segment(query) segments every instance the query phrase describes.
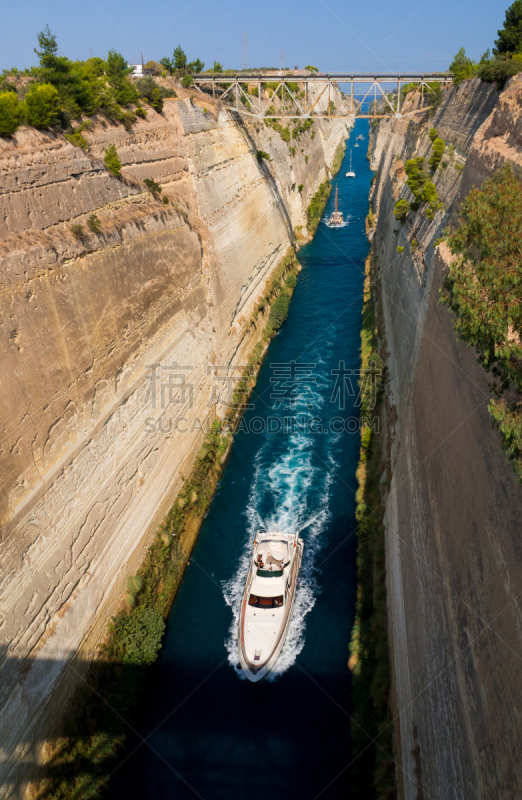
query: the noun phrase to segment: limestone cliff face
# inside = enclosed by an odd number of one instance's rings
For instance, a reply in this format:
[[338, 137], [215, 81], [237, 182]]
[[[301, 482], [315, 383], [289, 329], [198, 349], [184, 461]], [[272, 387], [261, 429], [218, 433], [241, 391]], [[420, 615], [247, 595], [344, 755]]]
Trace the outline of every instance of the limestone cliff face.
[[[522, 685], [519, 679], [522, 650], [522, 552], [521, 543], [522, 491], [487, 412], [489, 396], [488, 375], [477, 363], [473, 351], [455, 338], [450, 312], [438, 304], [439, 288], [448, 257], [446, 246], [434, 244], [472, 186], [479, 185], [507, 159], [522, 168], [522, 76], [516, 76], [502, 93], [473, 79], [444, 92], [444, 100], [434, 119], [398, 120], [381, 122], [374, 137], [373, 165], [378, 171], [373, 195], [377, 219], [373, 234], [382, 345], [387, 361], [392, 478], [385, 509], [389, 619], [400, 793], [403, 799], [436, 797], [448, 800], [480, 798], [517, 798], [522, 796]], [[430, 222], [421, 211], [411, 212], [403, 226], [394, 219], [393, 209], [398, 197], [413, 199], [405, 183], [405, 159], [429, 153], [431, 125], [455, 151], [454, 160], [436, 172], [435, 183], [444, 207]]]
[[[17, 767], [31, 756], [35, 729], [44, 727], [51, 694], [73, 653], [92, 654], [119, 599], [126, 577], [134, 571], [155, 527], [172, 502], [200, 444], [203, 424], [225, 411], [214, 395], [227, 396], [215, 378], [218, 365], [243, 365], [257, 339], [247, 323], [268, 277], [293, 240], [293, 228], [306, 225], [305, 209], [347, 132], [343, 123], [318, 121], [302, 142], [305, 151], [291, 158], [287, 146], [272, 129], [242, 123], [210, 99], [194, 92], [195, 99], [167, 100], [161, 116], [152, 110], [129, 131], [99, 121], [86, 136], [90, 146], [87, 154], [51, 134], [21, 128], [12, 141], [0, 140], [0, 376], [3, 405], [0, 434], [0, 516], [2, 527], [0, 554], [1, 651], [0, 728], [3, 785], [12, 791]], [[123, 164], [122, 178], [116, 178], [104, 167], [103, 156], [108, 144], [115, 144]], [[144, 177], [160, 183], [169, 203], [154, 198], [143, 186]], [[91, 232], [85, 223], [92, 212], [100, 219], [100, 232]], [[272, 163], [259, 163], [254, 154], [257, 147], [271, 154]], [[184, 435], [172, 428], [171, 419], [185, 416]], [[72, 225], [83, 225], [84, 239], [74, 237]], [[179, 392], [180, 374], [192, 389]]]

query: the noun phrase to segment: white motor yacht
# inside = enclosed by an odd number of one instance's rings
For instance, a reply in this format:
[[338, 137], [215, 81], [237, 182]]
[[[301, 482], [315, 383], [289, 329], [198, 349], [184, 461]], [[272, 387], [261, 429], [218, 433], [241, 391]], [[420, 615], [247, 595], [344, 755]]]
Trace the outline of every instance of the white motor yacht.
[[269, 532], [257, 532], [254, 544], [254, 548], [242, 601], [239, 619], [238, 641], [239, 661], [245, 675], [251, 682], [257, 682], [267, 674], [275, 664], [285, 641], [289, 626], [295, 597], [298, 573], [301, 564], [303, 549], [303, 541], [295, 534], [282, 533], [276, 528]]

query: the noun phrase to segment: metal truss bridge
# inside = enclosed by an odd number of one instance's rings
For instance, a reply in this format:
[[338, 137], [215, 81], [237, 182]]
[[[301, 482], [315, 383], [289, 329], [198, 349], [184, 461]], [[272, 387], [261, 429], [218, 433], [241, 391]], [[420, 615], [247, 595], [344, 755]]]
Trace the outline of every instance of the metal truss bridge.
[[[259, 119], [305, 119], [314, 117], [379, 119], [393, 115], [397, 118], [406, 117], [426, 110], [422, 103], [425, 89], [430, 89], [429, 83], [437, 82], [442, 85], [452, 83], [452, 73], [339, 73], [285, 74], [275, 71], [266, 73], [210, 74], [201, 73], [193, 76], [195, 86], [202, 90], [211, 91], [213, 96], [225, 101], [239, 113]], [[402, 111], [401, 86], [416, 83], [415, 93], [419, 91], [421, 98], [421, 107]], [[339, 83], [350, 85], [350, 93], [341, 93]], [[270, 85], [271, 97], [264, 96], [267, 88], [266, 84]], [[362, 91], [354, 91], [358, 84], [366, 85]], [[278, 109], [274, 107], [274, 98], [277, 98]], [[373, 113], [367, 113], [369, 104]], [[391, 85], [387, 91], [382, 87]], [[255, 87], [257, 94], [251, 93]]]

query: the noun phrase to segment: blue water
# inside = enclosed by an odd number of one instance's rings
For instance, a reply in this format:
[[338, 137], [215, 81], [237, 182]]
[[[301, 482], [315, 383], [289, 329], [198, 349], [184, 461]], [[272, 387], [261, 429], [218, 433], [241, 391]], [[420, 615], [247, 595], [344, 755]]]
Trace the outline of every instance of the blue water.
[[[322, 222], [313, 241], [298, 252], [302, 268], [286, 323], [271, 344], [251, 400], [254, 407], [246, 412], [217, 492], [203, 526], [168, 623], [163, 651], [151, 671], [137, 726], [146, 743], [136, 738], [114, 776], [112, 797], [189, 800], [287, 800], [346, 799], [349, 782], [351, 685], [347, 664], [350, 633], [353, 622], [356, 580], [355, 495], [359, 437], [355, 427], [357, 376], [348, 373], [359, 369], [359, 357], [364, 263], [368, 248], [364, 229], [370, 178], [367, 159], [368, 125], [360, 119], [352, 134]], [[273, 675], [257, 684], [248, 683], [237, 671], [236, 625], [238, 609], [255, 531], [275, 523], [283, 530], [299, 530], [305, 544], [302, 572], [290, 633]], [[333, 230], [324, 223], [333, 209], [336, 184], [347, 225]], [[350, 150], [360, 132], [365, 140], [352, 152], [356, 179], [346, 179]], [[292, 418], [307, 423], [292, 431]]]

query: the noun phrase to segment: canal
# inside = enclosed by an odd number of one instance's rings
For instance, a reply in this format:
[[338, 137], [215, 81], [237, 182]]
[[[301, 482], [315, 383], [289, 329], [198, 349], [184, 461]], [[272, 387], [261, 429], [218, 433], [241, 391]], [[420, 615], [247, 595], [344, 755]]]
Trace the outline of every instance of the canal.
[[[131, 738], [126, 759], [115, 771], [111, 783], [111, 797], [147, 800], [233, 800], [346, 800], [349, 784], [351, 684], [347, 663], [356, 592], [355, 478], [360, 442], [355, 425], [364, 267], [368, 246], [364, 228], [371, 174], [367, 162], [368, 123], [359, 119], [352, 133], [324, 215], [314, 240], [297, 253], [302, 267], [286, 323], [272, 342], [221, 481], [203, 526], [169, 619], [161, 655], [149, 673], [148, 685], [138, 717], [138, 729], [147, 744]], [[282, 530], [299, 531], [305, 543], [302, 572], [289, 636], [273, 674], [256, 685], [246, 681], [237, 668], [237, 615], [255, 532], [276, 523]], [[336, 185], [346, 226], [332, 229], [325, 222], [333, 208]], [[350, 147], [356, 179], [346, 179]], [[365, 139], [354, 147], [359, 132]]]

